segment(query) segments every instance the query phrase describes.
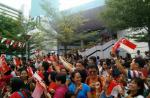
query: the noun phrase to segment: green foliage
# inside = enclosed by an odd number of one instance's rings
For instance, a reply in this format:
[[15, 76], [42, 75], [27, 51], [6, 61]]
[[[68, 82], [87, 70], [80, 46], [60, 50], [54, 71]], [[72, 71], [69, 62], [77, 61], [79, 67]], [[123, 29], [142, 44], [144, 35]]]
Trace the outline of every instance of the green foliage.
[[10, 17], [6, 17], [8, 16], [2, 15], [0, 13], [0, 33], [1, 31], [0, 35], [7, 38], [14, 40], [17, 40], [18, 41], [22, 39], [23, 38], [20, 38], [16, 35], [23, 33], [24, 31], [22, 24], [23, 23], [19, 20], [21, 19], [15, 20]]
[[[3, 36], [1, 37], [6, 38], [12, 40], [24, 42], [25, 41], [24, 37], [25, 39], [25, 36], [21, 36], [24, 32], [24, 28], [22, 24], [22, 20], [21, 17], [18, 19], [14, 19], [11, 17], [6, 16], [5, 14], [1, 13], [0, 16], [0, 36]], [[5, 53], [13, 54], [15, 52], [20, 53], [24, 51], [24, 49], [17, 48], [13, 48], [13, 46], [6, 47], [6, 45], [4, 44], [0, 44], [0, 51], [7, 52]]]
[[150, 21], [149, 23], [150, 19], [150, 0], [106, 0], [106, 6], [105, 10], [101, 13], [102, 18], [108, 27], [109, 27], [114, 30], [118, 30], [125, 29], [131, 27], [135, 28], [138, 27], [142, 27], [140, 28], [146, 27], [150, 27]]
[[84, 19], [84, 17], [80, 14], [82, 13], [76, 13], [72, 14], [71, 12], [67, 11], [60, 11], [62, 12], [58, 11], [58, 10], [54, 5], [53, 7], [53, 3], [48, 1], [46, 1], [42, 3], [41, 6], [45, 12], [48, 17], [47, 19], [49, 20], [45, 21], [45, 23], [50, 25], [47, 25], [47, 27], [41, 25], [38, 27], [42, 30], [41, 31], [47, 32], [48, 35], [54, 39], [57, 39], [59, 45], [60, 44], [64, 46], [64, 48], [65, 48], [72, 43], [76, 42], [77, 41], [84, 40], [89, 37], [94, 36], [98, 33], [94, 32], [85, 33], [77, 31], [78, 27], [82, 26], [84, 23], [88, 21], [89, 20]]
[[102, 13], [101, 12], [101, 17], [104, 22], [106, 25], [108, 27], [115, 31], [120, 30], [131, 28], [139, 28], [137, 29], [145, 28], [147, 31], [149, 33], [142, 37], [136, 37], [134, 38], [138, 41], [144, 41], [148, 42], [149, 48], [150, 50], [150, 0], [106, 0], [106, 7]]
[[[46, 5], [50, 3], [45, 2], [42, 6], [43, 9], [47, 14], [49, 21], [48, 19], [45, 23], [50, 25], [48, 26], [50, 27], [46, 28], [41, 25], [40, 24], [40, 29], [45, 32], [50, 33], [48, 34], [59, 41], [59, 42], [64, 43], [70, 43], [75, 40], [76, 40], [77, 37], [76, 36], [78, 35], [76, 31], [77, 27], [81, 26], [84, 22], [84, 21], [83, 17], [79, 14], [74, 15], [70, 15], [70, 13], [68, 12], [60, 12], [55, 9], [56, 8], [51, 7], [51, 5], [47, 6], [49, 5]], [[57, 32], [54, 32], [55, 31]]]

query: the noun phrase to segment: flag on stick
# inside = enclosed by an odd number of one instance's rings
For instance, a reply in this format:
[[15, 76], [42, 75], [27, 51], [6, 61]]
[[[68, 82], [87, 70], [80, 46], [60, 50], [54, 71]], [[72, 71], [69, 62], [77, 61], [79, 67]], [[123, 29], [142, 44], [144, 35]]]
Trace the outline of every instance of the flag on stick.
[[132, 52], [137, 46], [133, 43], [127, 39], [123, 38], [121, 39], [115, 43], [113, 47], [112, 46], [112, 51], [117, 52], [115, 51], [119, 48], [122, 48], [129, 52]]

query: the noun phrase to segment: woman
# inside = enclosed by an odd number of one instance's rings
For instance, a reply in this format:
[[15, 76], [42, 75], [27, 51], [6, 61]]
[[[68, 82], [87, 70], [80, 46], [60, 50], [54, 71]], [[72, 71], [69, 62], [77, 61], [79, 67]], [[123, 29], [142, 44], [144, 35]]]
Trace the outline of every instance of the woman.
[[21, 76], [20, 77], [24, 84], [25, 88], [26, 89], [31, 91], [35, 90], [33, 89], [35, 85], [34, 86], [34, 82], [33, 84], [32, 81], [28, 79], [28, 75], [26, 70], [23, 69], [21, 72]]
[[15, 77], [11, 79], [10, 83], [12, 91], [12, 95], [11, 93], [10, 98], [31, 98], [31, 95], [29, 91], [24, 88], [24, 84], [22, 80], [20, 78], [16, 77]]
[[128, 96], [125, 98], [144, 98], [143, 94], [144, 92], [144, 81], [140, 78], [136, 78], [134, 79], [133, 79], [129, 85], [129, 87]]
[[105, 97], [110, 98], [121, 98], [122, 95], [124, 95], [124, 89], [123, 91], [124, 86], [124, 82], [122, 78], [123, 76], [118, 69], [114, 66], [115, 67], [111, 67], [110, 73], [111, 73], [109, 77], [106, 77], [105, 86], [104, 85], [104, 90], [101, 95], [100, 98], [107, 98]]
[[48, 91], [53, 95], [55, 92], [58, 86], [57, 85], [55, 80], [57, 73], [55, 72], [51, 72], [48, 77], [50, 83], [48, 87]]
[[69, 91], [75, 94], [76, 96], [76, 98], [91, 98], [90, 87], [88, 85], [81, 82], [81, 76], [79, 72], [78, 71], [74, 71], [71, 75], [71, 78], [72, 82], [69, 87]]
[[99, 75], [103, 75], [101, 76], [105, 77], [109, 75], [108, 69], [109, 71], [108, 66], [106, 62], [103, 62], [102, 67], [99, 65], [98, 67], [99, 71]]

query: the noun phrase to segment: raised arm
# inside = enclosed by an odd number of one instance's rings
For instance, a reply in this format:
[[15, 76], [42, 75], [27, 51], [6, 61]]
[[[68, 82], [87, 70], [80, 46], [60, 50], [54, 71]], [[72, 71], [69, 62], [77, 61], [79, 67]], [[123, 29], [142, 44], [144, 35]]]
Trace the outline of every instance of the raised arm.
[[115, 63], [117, 67], [123, 74], [127, 75], [127, 69], [124, 68], [118, 59], [115, 58]]
[[117, 57], [114, 51], [111, 51], [111, 55], [115, 61], [115, 63], [117, 67], [123, 74], [127, 75], [128, 72], [127, 69], [124, 68]]
[[59, 56], [60, 61], [61, 61], [66, 69], [70, 71], [73, 71], [73, 65], [66, 61], [66, 59], [65, 61], [63, 57]]

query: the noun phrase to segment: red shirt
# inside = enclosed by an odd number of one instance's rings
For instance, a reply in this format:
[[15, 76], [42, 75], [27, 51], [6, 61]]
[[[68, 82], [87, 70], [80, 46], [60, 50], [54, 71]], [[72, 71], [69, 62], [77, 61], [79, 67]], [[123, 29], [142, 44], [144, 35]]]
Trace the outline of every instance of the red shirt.
[[58, 87], [58, 86], [55, 82], [51, 82], [49, 85], [48, 90], [50, 93], [51, 89], [52, 89], [56, 91], [56, 90]]
[[[17, 92], [13, 92], [15, 93], [11, 94], [10, 98], [22, 98], [22, 96]], [[28, 98], [27, 97], [24, 91], [20, 92], [23, 94], [24, 98]]]
[[148, 76], [148, 72], [147, 68], [144, 68], [141, 70], [145, 78], [149, 77]]

